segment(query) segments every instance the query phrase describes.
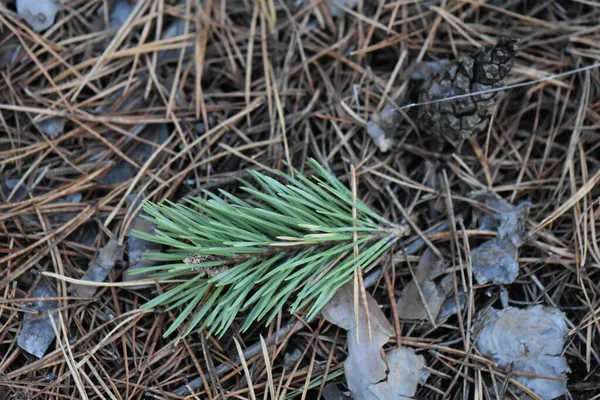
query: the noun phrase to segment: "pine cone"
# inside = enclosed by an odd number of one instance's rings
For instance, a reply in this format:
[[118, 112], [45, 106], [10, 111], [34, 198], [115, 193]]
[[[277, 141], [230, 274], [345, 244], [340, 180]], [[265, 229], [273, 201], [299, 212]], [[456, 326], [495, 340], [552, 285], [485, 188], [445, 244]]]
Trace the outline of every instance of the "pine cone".
[[[463, 56], [456, 61], [448, 63], [429, 80], [425, 81], [422, 86], [419, 101], [424, 102], [501, 87], [505, 78], [513, 67], [513, 58], [517, 55], [520, 39], [502, 37], [494, 47], [486, 47], [471, 55]], [[500, 92], [492, 92], [424, 105], [421, 117], [423, 129], [429, 134], [435, 135], [449, 142], [459, 149], [463, 141], [479, 133], [487, 130], [494, 104], [501, 98]]]

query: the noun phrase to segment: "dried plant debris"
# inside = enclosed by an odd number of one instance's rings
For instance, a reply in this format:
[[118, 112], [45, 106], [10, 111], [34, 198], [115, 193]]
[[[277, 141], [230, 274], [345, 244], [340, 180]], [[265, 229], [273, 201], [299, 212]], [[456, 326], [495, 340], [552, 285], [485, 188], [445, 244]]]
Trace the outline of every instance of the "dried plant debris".
[[[178, 19], [167, 27], [163, 32], [160, 39], [165, 40], [170, 39], [184, 35], [194, 33], [196, 27], [194, 23], [189, 23], [188, 28], [188, 32], [186, 32], [186, 21], [182, 19]], [[176, 60], [179, 56], [181, 52], [181, 49], [173, 49], [169, 50], [162, 50], [158, 52], [158, 60], [161, 61], [172, 60]], [[185, 54], [191, 53], [194, 47], [192, 45], [185, 47]]]
[[[358, 195], [375, 214], [400, 224], [404, 207], [413, 226], [425, 232], [405, 234], [406, 258], [399, 241], [364, 265], [364, 282], [395, 330], [394, 314], [401, 319], [402, 344], [423, 356], [432, 374], [413, 396], [420, 399], [522, 398], [515, 377], [526, 375], [517, 368], [477, 361], [477, 331], [469, 332], [480, 313], [490, 308], [529, 307], [545, 300], [565, 313], [570, 331], [564, 351], [570, 369], [567, 400], [591, 399], [600, 396], [598, 323], [600, 251], [598, 247], [600, 180], [598, 169], [600, 71], [597, 67], [600, 8], [587, 1], [443, 1], [359, 2], [355, 0], [229, 1], [68, 0], [62, 6], [47, 29], [37, 32], [17, 13], [17, 5], [34, 4], [33, 17], [47, 0], [0, 0], [0, 86], [0, 260], [0, 398], [98, 398], [102, 383], [109, 389], [104, 397], [211, 398], [233, 395], [251, 397], [241, 366], [247, 364], [256, 398], [313, 397], [329, 383], [331, 399], [351, 394], [344, 377], [348, 332], [321, 319], [320, 311], [332, 295], [325, 273], [340, 274], [344, 265], [354, 270], [352, 231], [358, 232], [361, 261], [373, 253], [363, 250], [388, 236], [353, 227], [351, 213], [330, 233], [303, 230], [301, 234], [318, 235], [319, 245], [265, 246], [238, 257], [248, 239], [239, 237], [229, 255], [200, 266], [183, 261], [201, 255], [188, 238], [177, 253], [155, 250], [138, 257], [146, 242], [132, 238], [130, 227], [146, 233], [152, 229], [124, 198], [131, 193], [144, 193], [162, 205], [187, 195], [210, 200], [203, 187], [230, 205], [236, 200], [266, 204], [235, 184], [237, 179], [255, 182], [250, 171], [262, 171], [265, 182], [276, 181], [275, 195], [288, 187], [275, 171], [291, 172], [286, 163], [308, 172], [307, 159], [314, 157], [345, 186], [350, 186], [349, 163], [357, 164]], [[466, 153], [453, 159], [447, 139], [462, 135], [459, 130], [429, 133], [424, 128], [425, 107], [411, 105], [431, 97], [425, 91], [438, 84], [456, 67], [447, 92], [461, 93], [460, 56], [474, 60], [480, 44], [494, 46], [501, 35], [524, 38], [504, 85], [524, 85], [509, 90], [495, 83], [476, 83], [498, 91], [497, 95], [470, 97], [476, 107], [494, 103], [487, 127], [462, 146]], [[54, 289], [76, 363], [92, 352], [95, 358], [70, 374], [71, 353], [62, 354], [54, 339], [40, 360], [17, 345], [25, 314], [35, 319], [33, 292], [41, 278]], [[96, 286], [91, 299], [60, 291], [63, 282], [34, 274], [41, 269], [79, 280], [111, 236], [123, 244], [123, 260], [118, 259], [103, 282], [116, 281], [115, 287]], [[422, 236], [434, 242], [449, 265], [439, 276], [433, 265], [423, 281], [416, 280], [419, 260], [427, 247]], [[394, 290], [395, 302], [412, 279], [420, 290], [400, 316], [386, 289]], [[181, 320], [171, 335], [184, 335], [198, 313], [200, 323], [190, 330], [191, 352], [160, 336]], [[331, 264], [282, 264], [295, 255], [300, 262], [339, 247], [328, 236], [342, 243]], [[386, 371], [383, 381], [392, 381], [394, 336], [378, 350]], [[452, 214], [465, 223], [470, 252], [456, 247]], [[255, 274], [238, 260], [269, 260], [273, 254], [282, 257]], [[494, 240], [475, 262], [483, 287], [471, 273], [471, 251], [489, 240]], [[143, 266], [160, 275], [150, 289], [130, 290], [145, 278]], [[136, 311], [146, 302], [163, 296], [186, 281], [186, 292], [173, 290], [167, 303]], [[322, 226], [334, 217], [316, 203], [318, 214], [304, 222]], [[381, 274], [393, 262], [397, 262], [394, 288], [388, 288]], [[397, 128], [388, 125], [387, 104], [401, 107]], [[296, 207], [284, 221], [295, 230], [304, 213]], [[359, 124], [339, 106], [340, 101], [358, 106]], [[296, 300], [321, 283], [322, 289], [304, 304]], [[216, 326], [203, 347], [192, 338]], [[234, 289], [255, 283], [244, 300]], [[270, 361], [266, 368], [259, 336], [263, 336]], [[167, 132], [168, 144], [151, 136], [161, 129]], [[429, 112], [443, 114], [444, 104], [430, 104]], [[387, 185], [402, 207], [390, 206]], [[460, 96], [473, 96], [473, 78]], [[232, 335], [239, 341], [245, 357], [239, 357]], [[206, 224], [195, 224], [194, 229], [206, 235]], [[469, 190], [486, 197], [465, 199]], [[170, 283], [168, 275], [187, 271]], [[503, 253], [511, 270], [500, 265]], [[310, 304], [319, 304], [307, 319]], [[347, 255], [347, 265], [335, 260]]]
[[515, 206], [502, 199], [489, 194], [475, 197], [497, 212], [492, 215], [485, 215], [481, 220], [480, 229], [496, 231], [498, 235], [496, 239], [488, 241], [472, 250], [471, 255], [472, 264], [476, 279], [479, 284], [490, 282], [497, 284], [505, 284], [512, 283], [518, 274], [517, 249], [528, 241], [528, 233], [526, 223], [531, 203], [525, 202]]
[[389, 369], [386, 382], [379, 382], [371, 391], [376, 396], [365, 398], [384, 399], [412, 399], [418, 387], [418, 383], [424, 383], [427, 379], [429, 375], [425, 368], [425, 360], [423, 356], [415, 354], [413, 349], [405, 347], [401, 347], [392, 349], [386, 353], [386, 362]]
[[410, 79], [415, 80], [419, 80], [424, 81], [432, 79], [438, 74], [443, 71], [446, 66], [452, 62], [446, 59], [443, 59], [435, 61], [418, 63], [411, 69], [409, 74], [403, 76], [406, 78], [406, 76], [410, 76]]
[[[118, 260], [122, 260], [122, 247], [117, 240], [111, 238], [105, 246], [100, 249], [96, 258], [89, 263], [88, 268], [80, 280], [84, 280], [94, 282], [103, 282]], [[93, 296], [98, 288], [95, 286], [73, 284], [70, 289], [71, 293], [78, 297], [89, 298]]]
[[33, 30], [39, 32], [47, 29], [53, 25], [57, 14], [62, 6], [63, 0], [17, 0], [16, 5], [18, 15], [23, 19], [31, 26]]
[[333, 16], [341, 18], [345, 15], [345, 10], [338, 6], [341, 5], [351, 9], [357, 6], [359, 0], [326, 0], [325, 3]]
[[423, 254], [414, 272], [415, 278], [405, 286], [400, 297], [397, 302], [398, 313], [401, 319], [416, 320], [429, 320], [431, 323], [435, 321], [452, 285], [446, 285], [433, 281], [441, 275], [446, 265], [446, 263], [438, 258], [432, 250], [428, 248]]
[[[326, 7], [333, 17], [341, 18], [345, 15], [345, 11], [340, 5], [347, 8], [351, 9], [356, 7], [358, 3], [358, 0], [323, 0], [321, 4], [324, 7]], [[296, 4], [304, 6], [311, 4], [311, 0], [296, 0]]]
[[562, 354], [568, 330], [565, 315], [556, 308], [546, 307], [538, 305], [525, 309], [521, 309], [510, 307], [500, 310], [492, 309], [482, 316], [478, 322], [480, 331], [476, 344], [480, 352], [508, 370], [512, 364], [513, 371], [546, 377], [550, 379], [529, 377], [513, 373], [513, 379], [523, 384], [541, 398], [545, 400], [554, 399], [567, 393], [566, 373], [570, 371], [566, 359]]
[[[126, 141], [131, 148], [129, 156], [140, 165], [147, 161], [158, 147], [168, 139], [168, 131], [166, 125], [139, 126], [132, 134], [140, 137], [144, 142], [131, 138], [131, 142]], [[128, 160], [121, 160], [108, 171], [101, 180], [102, 184], [111, 185], [121, 183], [132, 178], [136, 171], [134, 166]], [[156, 144], [151, 144], [153, 142]]]
[[[122, 112], [137, 110], [144, 106], [144, 99], [141, 97], [129, 95], [128, 97], [122, 88], [113, 93], [103, 102], [94, 108], [94, 112], [100, 114], [105, 112], [108, 110]], [[132, 134], [137, 135], [145, 126], [145, 124], [141, 124], [133, 130]], [[131, 137], [127, 137], [126, 142], [132, 141]], [[142, 80], [145, 75], [141, 75], [137, 77]]]
[[7, 203], [11, 201], [19, 201], [23, 199], [27, 195], [28, 189], [24, 183], [19, 183], [22, 181], [19, 179], [6, 179], [0, 186], [0, 194], [2, 197], [2, 201]]
[[[145, 260], [141, 257], [145, 251], [161, 251], [162, 246], [156, 243], [147, 241], [132, 235], [132, 231], [136, 230], [141, 232], [152, 233], [156, 227], [156, 225], [144, 218], [144, 211], [141, 211], [133, 220], [127, 234], [128, 240], [127, 244], [128, 248], [129, 267], [123, 274], [123, 281], [144, 280], [150, 273], [134, 274], [136, 269], [146, 268], [156, 264], [152, 261]], [[138, 198], [138, 194], [130, 194], [127, 198], [128, 209], [137, 208], [145, 198], [143, 195]]]
[[135, 3], [128, 0], [117, 0], [113, 6], [111, 10], [109, 21], [109, 28], [118, 28], [122, 26], [125, 22], [135, 7]]
[[394, 330], [375, 300], [367, 292], [367, 300], [371, 329], [370, 336], [365, 309], [360, 301], [358, 319], [355, 318], [355, 312], [353, 282], [350, 282], [342, 287], [322, 310], [323, 316], [330, 322], [343, 328], [348, 331], [348, 357], [344, 363], [344, 368], [348, 386], [356, 400], [367, 399], [410, 399], [415, 394], [418, 383], [423, 381], [427, 375], [422, 372], [425, 362], [423, 357], [415, 354], [412, 349], [404, 348], [398, 348], [388, 351], [383, 357], [382, 348], [394, 334]]
[[526, 224], [532, 202], [523, 202], [516, 206], [501, 198], [499, 198], [492, 194], [486, 194], [473, 197], [479, 201], [482, 201], [497, 213], [490, 215], [486, 215], [481, 218], [480, 229], [496, 231], [499, 238], [509, 238], [515, 246], [519, 247], [526, 243], [529, 239]]
[[130, 162], [122, 160], [116, 163], [100, 180], [101, 183], [105, 185], [112, 185], [124, 182], [132, 178], [134, 174], [134, 166]]
[[466, 304], [466, 294], [462, 291], [458, 291], [458, 307], [456, 302], [455, 296], [452, 295], [447, 298], [442, 305], [437, 318], [436, 323], [440, 324], [447, 319], [452, 316], [463, 310]]
[[3, 68], [15, 62], [19, 56], [19, 55], [24, 53], [21, 43], [19, 41], [17, 36], [8, 32], [5, 29], [4, 32], [0, 32], [0, 68]]
[[52, 117], [47, 119], [37, 122], [38, 127], [44, 134], [48, 135], [51, 139], [55, 139], [64, 133], [65, 126], [68, 119], [63, 117]]
[[323, 399], [328, 400], [351, 400], [352, 397], [343, 392], [339, 389], [337, 385], [329, 383], [331, 384], [327, 384], [323, 387], [322, 394]]
[[498, 221], [498, 226], [497, 230], [499, 238], [508, 238], [515, 246], [519, 247], [526, 243], [529, 239], [526, 225], [526, 221], [531, 203], [527, 202], [519, 204], [516, 208], [515, 206], [513, 210], [501, 213], [496, 216]]
[[478, 284], [482, 285], [491, 282], [495, 284], [509, 284], [513, 282], [518, 275], [519, 268], [517, 260], [517, 248], [509, 238], [497, 239], [489, 240], [471, 251], [471, 257], [472, 269]]
[[367, 124], [366, 129], [373, 141], [382, 152], [386, 152], [392, 147], [392, 138], [398, 128], [398, 112], [391, 106], [387, 106], [379, 113], [374, 113]]
[[[73, 193], [66, 196], [61, 197], [51, 202], [51, 204], [80, 204], [83, 197], [81, 193]], [[68, 221], [77, 216], [77, 212], [67, 211], [67, 212], [57, 213], [56, 215], [52, 215], [50, 218], [53, 222], [57, 223], [64, 222]]]
[[299, 348], [295, 348], [291, 351], [285, 352], [284, 357], [284, 367], [286, 371], [292, 370], [302, 358], [303, 357], [303, 353]]
[[[495, 46], [482, 48], [474, 54], [460, 57], [457, 61], [449, 63], [435, 73], [431, 79], [424, 82], [419, 93], [421, 102], [429, 102], [454, 96], [483, 91], [500, 87], [504, 84], [504, 79], [513, 68], [513, 60], [519, 50], [519, 39], [502, 37]], [[422, 108], [423, 112], [421, 122], [425, 132], [441, 138], [459, 148], [464, 140], [487, 129], [493, 111], [493, 107], [500, 98], [499, 92], [491, 92], [428, 104]]]
[[58, 302], [55, 300], [44, 300], [44, 298], [52, 298], [56, 297], [55, 292], [42, 278], [31, 295], [32, 298], [36, 299], [30, 307], [26, 305], [23, 320], [23, 325], [17, 339], [17, 343], [22, 349], [38, 358], [42, 358], [50, 345], [55, 338], [55, 331], [49, 318], [54, 318], [57, 323], [56, 317], [52, 312], [58, 308]]

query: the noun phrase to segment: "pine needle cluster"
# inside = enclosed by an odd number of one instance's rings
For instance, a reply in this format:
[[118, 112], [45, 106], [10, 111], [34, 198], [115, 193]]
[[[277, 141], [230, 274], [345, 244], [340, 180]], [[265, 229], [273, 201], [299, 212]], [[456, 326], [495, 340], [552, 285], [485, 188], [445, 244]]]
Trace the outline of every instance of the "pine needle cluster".
[[251, 172], [253, 184], [242, 179], [241, 189], [248, 194], [243, 199], [221, 190], [220, 196], [205, 190], [205, 198], [186, 198], [186, 205], [167, 202], [163, 204], [145, 203], [146, 218], [156, 224], [155, 232], [151, 234], [140, 232], [134, 233], [140, 238], [168, 246], [169, 250], [162, 253], [145, 253], [145, 259], [160, 262], [158, 266], [142, 269], [137, 272], [152, 272], [157, 279], [184, 280], [143, 306], [147, 309], [163, 307], [170, 309], [184, 308], [166, 332], [166, 337], [186, 322], [185, 336], [195, 329], [208, 330], [209, 334], [222, 335], [238, 316], [246, 315], [240, 330], [245, 330], [256, 321], [265, 319], [268, 324], [288, 302], [291, 313], [307, 309], [307, 319], [314, 317], [342, 285], [352, 279], [355, 270], [367, 268], [378, 260], [407, 230], [404, 226], [391, 223], [358, 200], [354, 201], [350, 190], [314, 160], [308, 162], [315, 173], [310, 178], [295, 170], [294, 176], [280, 172], [279, 180], [255, 171]]

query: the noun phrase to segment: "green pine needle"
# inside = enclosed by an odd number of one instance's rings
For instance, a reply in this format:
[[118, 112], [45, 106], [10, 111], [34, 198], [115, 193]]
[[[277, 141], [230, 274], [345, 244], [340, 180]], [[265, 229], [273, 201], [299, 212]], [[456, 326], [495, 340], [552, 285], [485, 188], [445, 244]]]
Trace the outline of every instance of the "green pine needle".
[[[242, 180], [242, 189], [249, 195], [245, 200], [220, 190], [221, 197], [205, 191], [207, 199], [188, 197], [186, 205], [169, 202], [163, 204], [145, 203], [146, 218], [157, 225], [153, 234], [136, 231], [136, 237], [169, 246], [166, 253], [146, 253], [144, 258], [165, 264], [136, 270], [136, 273], [150, 272], [158, 279], [189, 279], [155, 298], [142, 307], [149, 309], [160, 306], [169, 309], [184, 307], [164, 335], [168, 336], [186, 322], [185, 336], [195, 329], [206, 329], [211, 334], [223, 335], [237, 316], [247, 315], [241, 330], [247, 330], [254, 321], [266, 319], [268, 324], [287, 303], [291, 303], [290, 312], [297, 312], [308, 307], [308, 319], [314, 317], [343, 284], [348, 282], [357, 268], [364, 269], [376, 262], [408, 229], [386, 220], [359, 201], [354, 204], [351, 191], [313, 159], [308, 162], [316, 174], [309, 178], [296, 171], [294, 177], [280, 172], [281, 181], [257, 172], [251, 172], [254, 184]], [[354, 246], [359, 248], [358, 257], [354, 256]], [[357, 211], [357, 219], [352, 218], [354, 206]]]

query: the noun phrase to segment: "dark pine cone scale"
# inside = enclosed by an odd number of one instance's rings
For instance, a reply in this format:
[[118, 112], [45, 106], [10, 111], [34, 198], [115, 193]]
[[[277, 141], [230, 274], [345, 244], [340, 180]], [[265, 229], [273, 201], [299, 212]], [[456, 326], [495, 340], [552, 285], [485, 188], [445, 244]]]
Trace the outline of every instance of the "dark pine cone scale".
[[[459, 95], [483, 91], [503, 86], [504, 79], [509, 73], [513, 66], [513, 59], [517, 55], [519, 47], [519, 39], [502, 37], [494, 47], [486, 47], [473, 54], [460, 57], [457, 61], [450, 62], [429, 79], [423, 83], [420, 94], [420, 102], [426, 102]], [[424, 105], [421, 121], [425, 133], [432, 134], [449, 142], [459, 149], [462, 142], [476, 134], [487, 130], [492, 113], [494, 104], [501, 98], [500, 92], [492, 92]]]

